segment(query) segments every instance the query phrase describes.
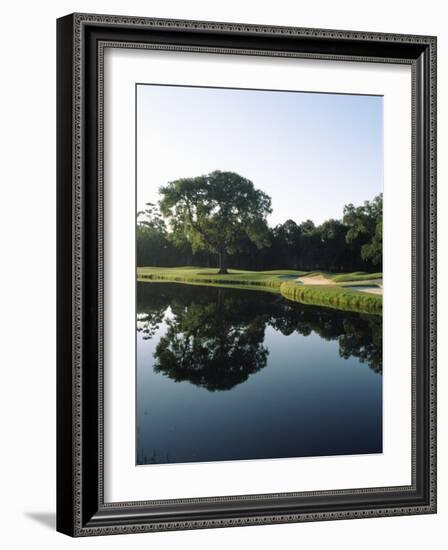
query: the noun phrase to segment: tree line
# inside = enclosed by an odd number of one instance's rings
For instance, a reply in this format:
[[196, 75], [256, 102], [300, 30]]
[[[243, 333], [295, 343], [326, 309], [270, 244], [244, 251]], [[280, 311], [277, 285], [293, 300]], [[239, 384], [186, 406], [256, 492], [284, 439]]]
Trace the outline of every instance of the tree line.
[[216, 171], [210, 174], [193, 178], [184, 178], [170, 182], [159, 189], [160, 197], [158, 204], [147, 203], [145, 209], [137, 213], [137, 238], [136, 249], [138, 266], [171, 267], [190, 265], [219, 268], [219, 273], [225, 274], [228, 267], [255, 270], [284, 269], [340, 271], [380, 271], [382, 267], [382, 194], [358, 206], [349, 204], [344, 207], [341, 219], [330, 219], [317, 226], [311, 219], [299, 223], [291, 219], [270, 228], [266, 218], [272, 211], [270, 196], [255, 188], [252, 182], [235, 173]]

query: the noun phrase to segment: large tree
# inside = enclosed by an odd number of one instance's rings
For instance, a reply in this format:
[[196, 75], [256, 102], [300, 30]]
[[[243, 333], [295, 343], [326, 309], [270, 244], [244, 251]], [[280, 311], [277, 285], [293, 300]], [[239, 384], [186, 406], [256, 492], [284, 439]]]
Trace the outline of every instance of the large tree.
[[218, 255], [219, 274], [226, 274], [228, 265], [227, 255], [240, 251], [248, 239], [260, 249], [269, 244], [266, 217], [271, 211], [271, 200], [269, 196], [254, 187], [251, 181], [233, 172], [214, 171], [210, 174], [191, 178], [184, 178], [169, 182], [159, 190], [161, 196], [160, 205], [161, 212], [169, 220], [173, 237], [177, 242], [188, 241], [194, 251], [203, 250]]

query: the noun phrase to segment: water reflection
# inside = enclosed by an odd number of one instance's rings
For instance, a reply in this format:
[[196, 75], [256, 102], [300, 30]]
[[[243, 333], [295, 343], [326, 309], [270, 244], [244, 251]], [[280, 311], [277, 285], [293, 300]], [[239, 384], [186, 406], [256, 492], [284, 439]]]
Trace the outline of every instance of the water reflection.
[[285, 337], [297, 333], [305, 337], [315, 333], [325, 340], [338, 342], [339, 356], [345, 359], [354, 357], [380, 375], [382, 371], [382, 320], [380, 316], [365, 315], [303, 305], [289, 301], [278, 295], [263, 292], [157, 283], [139, 283], [137, 289], [138, 320], [137, 329], [146, 340], [152, 338], [163, 321], [166, 328], [155, 349], [153, 367], [155, 372], [160, 373], [177, 382], [186, 381], [210, 391], [229, 390], [246, 381], [249, 377], [267, 366], [269, 351], [264, 344], [266, 327], [271, 327]]

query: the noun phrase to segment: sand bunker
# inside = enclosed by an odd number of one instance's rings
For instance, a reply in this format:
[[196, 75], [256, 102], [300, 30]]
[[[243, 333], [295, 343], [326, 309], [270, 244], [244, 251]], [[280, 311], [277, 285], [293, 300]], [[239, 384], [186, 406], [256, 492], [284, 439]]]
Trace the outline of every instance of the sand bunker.
[[297, 278], [296, 281], [308, 286], [321, 286], [325, 285], [338, 286], [344, 288], [377, 295], [383, 295], [383, 290], [382, 286], [371, 285], [371, 286], [359, 284], [361, 281], [353, 281], [353, 284], [339, 284], [321, 274], [314, 274], [316, 275], [311, 275]]
[[382, 287], [370, 286], [372, 287], [364, 286], [347, 286], [344, 288], [350, 288], [350, 289], [362, 292], [378, 295], [383, 295], [383, 289]]
[[302, 277], [297, 278], [297, 281], [301, 283], [309, 286], [316, 285], [335, 285], [336, 283], [320, 274], [315, 274], [317, 275], [313, 275]]

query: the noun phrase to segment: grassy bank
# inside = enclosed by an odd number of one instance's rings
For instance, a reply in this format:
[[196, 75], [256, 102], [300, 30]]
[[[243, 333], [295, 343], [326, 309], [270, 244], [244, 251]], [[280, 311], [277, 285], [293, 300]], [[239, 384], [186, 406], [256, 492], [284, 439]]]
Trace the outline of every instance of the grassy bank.
[[[295, 270], [253, 271], [231, 269], [227, 275], [216, 274], [216, 269], [195, 267], [188, 266], [175, 268], [137, 267], [137, 280], [143, 282], [170, 282], [231, 288], [260, 290], [279, 293], [287, 299], [302, 303], [330, 307], [343, 310], [381, 314], [382, 310], [382, 296], [356, 290], [347, 285], [367, 288], [371, 286], [379, 288], [382, 283], [381, 273], [369, 274], [362, 273], [342, 274], [334, 274], [319, 272], [307, 272]], [[315, 284], [317, 276], [323, 284]]]
[[382, 295], [367, 294], [347, 287], [337, 285], [331, 286], [314, 286], [298, 285], [293, 283], [285, 282], [280, 286], [280, 293], [286, 298], [290, 300], [312, 305], [316, 305], [335, 308], [341, 310], [374, 313], [372, 314], [382, 314]]

